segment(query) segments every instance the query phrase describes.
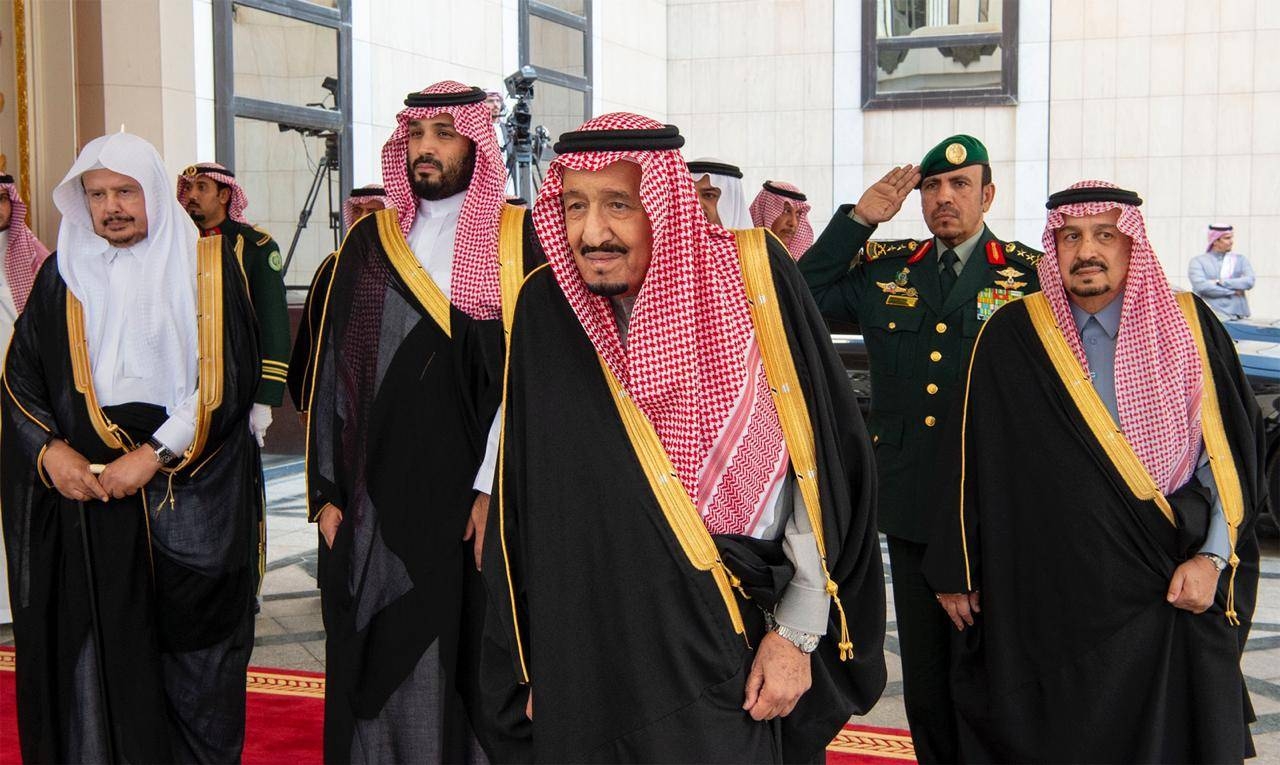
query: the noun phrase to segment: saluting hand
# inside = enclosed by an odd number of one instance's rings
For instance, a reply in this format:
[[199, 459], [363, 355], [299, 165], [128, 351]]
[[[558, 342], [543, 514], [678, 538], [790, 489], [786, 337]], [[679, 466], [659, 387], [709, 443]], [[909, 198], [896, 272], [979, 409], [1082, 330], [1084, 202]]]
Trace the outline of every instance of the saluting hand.
[[127, 453], [108, 464], [99, 479], [103, 489], [117, 500], [134, 494], [148, 483], [160, 468], [160, 464], [156, 458], [154, 451], [145, 446]]
[[975, 591], [968, 593], [938, 594], [936, 596], [941, 607], [946, 611], [948, 616], [959, 631], [963, 631], [966, 626], [974, 626], [974, 615], [981, 612], [979, 591]]
[[66, 442], [60, 439], [55, 439], [49, 443], [42, 464], [54, 486], [62, 496], [73, 501], [85, 501], [96, 499], [106, 502], [110, 497], [90, 470], [90, 463]]
[[920, 181], [920, 172], [917, 167], [908, 164], [891, 170], [886, 175], [866, 190], [855, 206], [854, 211], [871, 225], [877, 225], [889, 220], [897, 214], [906, 198]]
[[761, 641], [746, 684], [743, 708], [754, 720], [761, 721], [789, 715], [794, 709], [799, 700], [812, 684], [810, 656], [788, 640], [771, 631], [766, 633]]

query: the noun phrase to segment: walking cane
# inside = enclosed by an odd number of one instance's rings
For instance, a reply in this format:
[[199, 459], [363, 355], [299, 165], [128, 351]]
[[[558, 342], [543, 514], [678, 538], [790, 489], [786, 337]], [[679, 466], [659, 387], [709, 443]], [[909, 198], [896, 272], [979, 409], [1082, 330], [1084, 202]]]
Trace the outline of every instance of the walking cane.
[[[102, 626], [96, 591], [96, 580], [87, 524], [86, 503], [77, 501], [83, 553], [87, 580], [89, 605], [96, 658], [96, 665], [106, 738], [107, 756], [109, 762], [114, 763], [120, 762], [117, 755], [106, 674]], [[101, 473], [97, 465], [91, 465], [90, 470], [96, 475]]]

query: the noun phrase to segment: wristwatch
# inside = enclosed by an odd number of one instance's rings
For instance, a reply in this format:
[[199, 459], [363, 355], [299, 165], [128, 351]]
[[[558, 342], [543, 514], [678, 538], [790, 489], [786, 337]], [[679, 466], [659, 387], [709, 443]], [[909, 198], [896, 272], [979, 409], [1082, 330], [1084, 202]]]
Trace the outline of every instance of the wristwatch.
[[157, 462], [164, 468], [170, 468], [179, 462], [180, 456], [176, 454], [166, 446], [154, 438], [150, 438], [147, 442], [148, 446], [153, 450]]
[[1208, 552], [1202, 552], [1197, 555], [1206, 558], [1213, 564], [1217, 572], [1221, 572], [1227, 567], [1227, 561], [1216, 554]]
[[766, 621], [768, 629], [790, 642], [804, 653], [809, 654], [815, 651], [820, 641], [822, 636], [805, 632], [777, 623], [772, 613], [765, 611]]

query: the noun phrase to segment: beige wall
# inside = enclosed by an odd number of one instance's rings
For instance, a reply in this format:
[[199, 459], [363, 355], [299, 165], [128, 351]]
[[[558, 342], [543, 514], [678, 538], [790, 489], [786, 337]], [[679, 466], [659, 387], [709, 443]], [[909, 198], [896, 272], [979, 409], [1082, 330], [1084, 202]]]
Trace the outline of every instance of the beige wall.
[[668, 117], [686, 135], [685, 157], [714, 156], [742, 167], [748, 202], [766, 179], [792, 182], [806, 192], [813, 207], [812, 219], [819, 231], [832, 208], [834, 11], [839, 4], [826, 0], [669, 0], [667, 23]]
[[1185, 287], [1188, 260], [1204, 250], [1207, 224], [1218, 221], [1236, 226], [1236, 250], [1248, 254], [1260, 279], [1249, 297], [1255, 315], [1280, 317], [1280, 261], [1273, 246], [1280, 228], [1280, 143], [1280, 4], [1272, 0], [1130, 0], [1086, 3], [1081, 0], [1056, 0], [1053, 4], [1050, 160], [1050, 185], [1055, 189], [1085, 177], [1106, 177], [1141, 191], [1150, 238], [1172, 281]]

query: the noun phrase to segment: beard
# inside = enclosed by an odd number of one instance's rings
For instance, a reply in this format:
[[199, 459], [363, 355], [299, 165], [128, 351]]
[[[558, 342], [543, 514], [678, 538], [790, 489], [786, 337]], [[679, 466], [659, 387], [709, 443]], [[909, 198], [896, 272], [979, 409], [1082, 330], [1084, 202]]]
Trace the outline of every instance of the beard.
[[[422, 155], [407, 164], [407, 175], [416, 198], [431, 201], [440, 200], [465, 191], [471, 183], [475, 165], [475, 147], [473, 143], [464, 158], [457, 163], [446, 167], [440, 160], [430, 155]], [[415, 165], [430, 164], [440, 171], [438, 179], [418, 178], [415, 174]]]
[[622, 295], [628, 291], [629, 285], [624, 282], [611, 282], [593, 283], [587, 282], [586, 286], [589, 292], [596, 295], [606, 297], [612, 297]]
[[189, 208], [187, 211], [190, 217], [195, 223], [200, 224], [206, 220], [207, 216], [197, 209]]

